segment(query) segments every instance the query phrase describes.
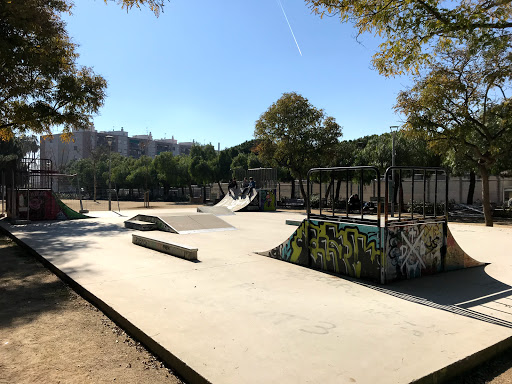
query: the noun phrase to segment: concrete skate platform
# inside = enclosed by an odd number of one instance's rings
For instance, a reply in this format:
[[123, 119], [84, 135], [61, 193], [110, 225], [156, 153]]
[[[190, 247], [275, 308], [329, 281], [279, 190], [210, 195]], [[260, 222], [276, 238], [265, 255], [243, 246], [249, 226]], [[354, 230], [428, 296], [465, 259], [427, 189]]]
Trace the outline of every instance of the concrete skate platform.
[[[109, 217], [14, 226], [0, 219], [0, 226], [42, 257], [45, 263], [87, 298], [167, 362], [190, 383], [408, 383], [412, 382], [433, 383], [457, 374], [512, 345], [512, 260], [510, 253], [512, 242], [512, 228], [449, 224], [458, 244], [469, 254], [489, 265], [384, 285], [375, 285], [334, 276], [254, 254], [272, 248], [292, 234], [295, 228], [285, 224], [286, 220], [303, 220], [303, 215], [286, 213], [243, 212], [223, 219], [238, 230], [187, 234], [157, 232], [163, 238], [200, 250], [200, 262], [193, 263], [132, 244], [131, 237], [134, 232], [123, 227], [124, 218]], [[152, 209], [152, 214], [166, 214]]]
[[209, 232], [218, 231], [235, 230], [235, 227], [223, 220], [212, 214], [204, 213], [182, 213], [146, 214], [139, 214], [126, 221], [125, 224], [130, 222], [139, 221], [151, 223], [154, 223], [159, 230], [169, 232], [181, 234], [185, 234]]

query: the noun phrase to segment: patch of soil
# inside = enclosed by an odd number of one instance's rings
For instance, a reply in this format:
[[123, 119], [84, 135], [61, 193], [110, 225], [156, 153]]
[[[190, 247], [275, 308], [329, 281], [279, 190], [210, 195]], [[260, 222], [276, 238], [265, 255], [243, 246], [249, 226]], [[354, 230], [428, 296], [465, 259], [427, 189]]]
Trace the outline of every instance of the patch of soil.
[[0, 383], [127, 383], [156, 384], [165, 383], [170, 384], [183, 383], [171, 370], [118, 327], [101, 312], [79, 296], [20, 247], [7, 238], [0, 235]]

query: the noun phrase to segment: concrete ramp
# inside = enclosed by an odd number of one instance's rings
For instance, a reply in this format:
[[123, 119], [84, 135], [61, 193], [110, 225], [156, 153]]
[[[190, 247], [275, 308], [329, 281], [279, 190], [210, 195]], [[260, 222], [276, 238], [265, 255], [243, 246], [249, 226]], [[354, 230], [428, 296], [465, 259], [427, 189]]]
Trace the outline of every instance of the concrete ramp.
[[[485, 265], [469, 256], [457, 243], [448, 227], [445, 235], [443, 223], [421, 223], [399, 226], [392, 226], [382, 230], [384, 240], [379, 235], [378, 228], [362, 224], [333, 222], [310, 220], [309, 222], [305, 219], [291, 235], [288, 239], [274, 248], [257, 254], [332, 273], [384, 283], [415, 278], [447, 271]], [[446, 235], [446, 247], [443, 247], [443, 239]]]
[[187, 214], [158, 215], [160, 216], [146, 215], [137, 215], [127, 221], [140, 221], [152, 223], [155, 223], [159, 230], [174, 233], [183, 234], [220, 231], [235, 230], [236, 228], [223, 220], [212, 214], [201, 213], [193, 214], [185, 213]]
[[254, 200], [258, 193], [256, 189], [252, 189], [249, 194], [240, 194], [240, 190], [238, 189], [233, 191], [233, 195], [228, 193], [219, 203], [214, 206], [217, 207], [225, 207], [230, 210], [234, 212], [238, 211], [246, 207]]

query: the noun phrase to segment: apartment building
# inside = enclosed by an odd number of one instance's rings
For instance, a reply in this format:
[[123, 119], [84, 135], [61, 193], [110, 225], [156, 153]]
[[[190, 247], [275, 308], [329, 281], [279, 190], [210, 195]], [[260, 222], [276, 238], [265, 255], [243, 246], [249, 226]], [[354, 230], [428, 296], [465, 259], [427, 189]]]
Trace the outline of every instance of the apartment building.
[[52, 136], [40, 136], [40, 157], [52, 160], [54, 169], [60, 170], [71, 161], [90, 157], [93, 151], [97, 148], [108, 148], [107, 136], [113, 136], [111, 148], [112, 152], [116, 152], [128, 157], [138, 158], [144, 155], [148, 156], [152, 158], [163, 152], [171, 152], [175, 155], [185, 154], [189, 154], [191, 148], [196, 142], [184, 142], [180, 143], [172, 137], [171, 139], [160, 139], [154, 140], [151, 133], [147, 135], [141, 135], [129, 136], [127, 131], [121, 130], [104, 131], [98, 132], [93, 128], [89, 131], [75, 131], [72, 138], [69, 142], [63, 141], [60, 134], [56, 134]]

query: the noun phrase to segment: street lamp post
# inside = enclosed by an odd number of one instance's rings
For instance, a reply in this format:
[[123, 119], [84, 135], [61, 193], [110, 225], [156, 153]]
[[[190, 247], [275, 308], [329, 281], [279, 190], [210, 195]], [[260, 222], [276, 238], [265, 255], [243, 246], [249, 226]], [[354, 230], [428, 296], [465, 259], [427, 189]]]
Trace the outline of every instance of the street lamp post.
[[108, 210], [111, 211], [111, 148], [113, 140], [113, 136], [109, 135], [107, 135], [106, 138], [109, 148], [109, 182], [108, 201]]
[[[395, 159], [396, 155], [395, 146], [395, 139], [396, 133], [400, 127], [396, 126], [390, 126], [390, 130], [392, 134], [392, 167], [395, 167]], [[395, 178], [395, 171], [396, 170], [392, 169], [392, 175], [391, 192], [390, 190], [392, 203], [391, 206], [391, 215], [393, 218], [394, 214], [395, 194], [395, 188], [394, 190], [395, 184], [394, 182]]]

